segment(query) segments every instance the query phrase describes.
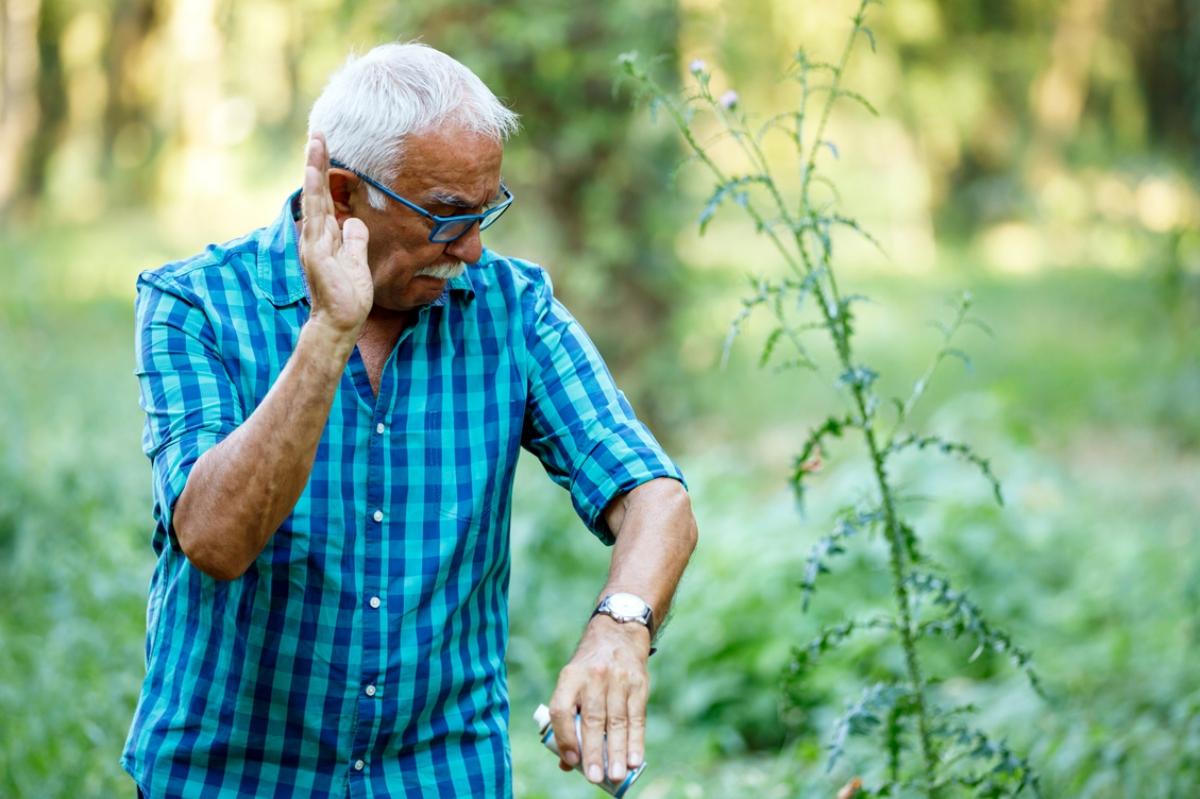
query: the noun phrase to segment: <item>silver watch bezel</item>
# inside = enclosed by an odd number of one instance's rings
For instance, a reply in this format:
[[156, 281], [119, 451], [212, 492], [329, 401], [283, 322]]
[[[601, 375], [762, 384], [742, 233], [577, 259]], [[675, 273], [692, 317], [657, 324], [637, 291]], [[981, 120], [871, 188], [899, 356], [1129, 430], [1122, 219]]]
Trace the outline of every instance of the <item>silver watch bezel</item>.
[[[644, 625], [653, 634], [653, 609], [645, 600], [634, 594], [626, 592], [616, 592], [603, 598], [593, 614], [604, 614], [621, 623], [635, 622]], [[616, 604], [625, 605], [625, 607], [615, 607]]]

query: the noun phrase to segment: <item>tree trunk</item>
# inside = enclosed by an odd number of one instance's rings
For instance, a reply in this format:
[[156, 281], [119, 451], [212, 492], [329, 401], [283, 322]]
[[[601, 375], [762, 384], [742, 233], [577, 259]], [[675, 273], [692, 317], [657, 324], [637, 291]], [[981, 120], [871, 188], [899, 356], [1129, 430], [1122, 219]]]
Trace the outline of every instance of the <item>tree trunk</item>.
[[37, 128], [39, 115], [36, 88], [38, 65], [37, 40], [38, 0], [0, 0], [0, 213], [7, 213], [14, 204], [20, 190], [21, 168], [23, 157]]
[[41, 200], [46, 188], [49, 164], [62, 136], [68, 114], [65, 74], [60, 50], [62, 34], [67, 21], [65, 11], [60, 5], [60, 0], [42, 0], [37, 18], [36, 35], [38, 66], [35, 87], [38, 111], [35, 132], [25, 152], [23, 173], [20, 178], [15, 199], [18, 209], [29, 211]]

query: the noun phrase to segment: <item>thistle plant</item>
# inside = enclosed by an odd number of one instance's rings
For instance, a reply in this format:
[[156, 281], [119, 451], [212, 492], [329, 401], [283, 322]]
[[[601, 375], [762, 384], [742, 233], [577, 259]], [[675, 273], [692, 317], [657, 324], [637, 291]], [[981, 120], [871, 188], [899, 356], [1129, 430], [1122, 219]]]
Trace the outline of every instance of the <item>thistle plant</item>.
[[[826, 655], [857, 635], [873, 635], [899, 651], [900, 658], [881, 658], [875, 669], [891, 677], [864, 687], [835, 723], [828, 747], [828, 771], [838, 763], [852, 737], [877, 743], [884, 754], [867, 784], [849, 784], [843, 793], [861, 796], [996, 797], [1040, 793], [1029, 762], [969, 723], [974, 707], [943, 704], [937, 688], [944, 675], [932, 675], [925, 662], [932, 639], [963, 639], [973, 644], [972, 660], [989, 651], [1006, 655], [1040, 692], [1029, 654], [985, 618], [978, 606], [926, 556], [920, 533], [909, 519], [892, 469], [893, 459], [906, 452], [953, 457], [978, 470], [990, 485], [996, 502], [1003, 503], [1002, 489], [987, 460], [966, 444], [913, 430], [913, 414], [939, 367], [947, 360], [967, 358], [953, 343], [964, 327], [987, 327], [972, 315], [971, 297], [963, 296], [947, 322], [938, 323], [943, 337], [926, 370], [917, 377], [907, 397], [884, 398], [877, 383], [878, 373], [856, 354], [856, 308], [866, 298], [842, 289], [834, 257], [839, 231], [877, 243], [854, 218], [841, 212], [838, 191], [823, 165], [840, 154], [826, 134], [833, 106], [851, 102], [877, 116], [869, 100], [843, 85], [847, 62], [861, 41], [875, 48], [874, 35], [865, 23], [868, 7], [879, 0], [861, 0], [837, 63], [813, 60], [802, 50], [795, 55], [788, 74], [800, 85], [798, 106], [753, 122], [735, 91], [716, 93], [708, 67], [698, 60], [689, 65], [695, 88], [681, 97], [663, 90], [632, 53], [621, 55], [620, 64], [656, 113], [663, 113], [676, 125], [694, 156], [713, 176], [715, 188], [698, 216], [701, 233], [723, 205], [739, 206], [787, 265], [783, 279], [757, 277], [727, 337], [724, 360], [744, 323], [754, 313], [766, 313], [773, 322], [759, 361], [764, 366], [791, 350], [783, 364], [820, 373], [822, 358], [832, 358], [842, 404], [802, 440], [789, 480], [800, 503], [828, 451], [857, 437], [863, 446], [870, 476], [863, 500], [836, 513], [830, 532], [813, 545], [800, 581], [799, 601], [805, 611], [836, 558], [850, 548], [881, 538], [886, 551], [891, 602], [873, 615], [825, 626], [811, 642], [794, 648], [784, 683], [802, 682]], [[716, 161], [694, 124], [702, 113], [715, 115], [722, 137], [735, 143], [744, 168], [736, 173]], [[795, 148], [785, 168], [798, 170], [798, 188], [790, 198], [763, 143], [768, 135], [783, 135]]]

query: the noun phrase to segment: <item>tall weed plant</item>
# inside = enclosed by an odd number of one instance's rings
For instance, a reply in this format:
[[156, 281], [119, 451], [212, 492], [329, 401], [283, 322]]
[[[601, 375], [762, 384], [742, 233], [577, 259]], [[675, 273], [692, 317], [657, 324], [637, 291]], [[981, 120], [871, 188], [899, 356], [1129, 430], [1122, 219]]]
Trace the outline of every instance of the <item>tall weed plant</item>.
[[[906, 513], [912, 505], [890, 467], [896, 458], [916, 453], [954, 458], [978, 470], [991, 485], [996, 503], [1003, 503], [1002, 489], [987, 460], [967, 444], [913, 429], [912, 416], [939, 367], [947, 360], [968, 358], [953, 342], [964, 327], [987, 327], [972, 315], [970, 296], [963, 296], [947, 321], [939, 323], [943, 341], [906, 397], [884, 397], [877, 383], [879, 373], [856, 353], [856, 310], [866, 298], [842, 288], [834, 243], [841, 231], [875, 240], [842, 208], [836, 187], [823, 168], [826, 159], [840, 157], [836, 144], [825, 136], [833, 106], [846, 101], [878, 114], [866, 97], [844, 86], [847, 62], [863, 39], [874, 49], [874, 35], [866, 24], [867, 9], [878, 0], [861, 0], [837, 63], [818, 62], [800, 49], [789, 69], [800, 90], [798, 106], [754, 122], [733, 89], [717, 95], [707, 66], [698, 60], [689, 65], [695, 88], [682, 98], [664, 91], [631, 52], [621, 56], [621, 64], [657, 113], [665, 113], [679, 130], [694, 156], [716, 180], [714, 190], [698, 217], [701, 233], [721, 206], [733, 204], [749, 216], [756, 232], [769, 240], [788, 269], [784, 279], [757, 277], [730, 332], [725, 355], [744, 322], [755, 312], [767, 313], [773, 324], [759, 361], [822, 373], [820, 345], [831, 349], [841, 403], [800, 442], [790, 480], [801, 507], [813, 476], [833, 448], [857, 440], [869, 466], [869, 484], [862, 487], [861, 500], [838, 511], [831, 530], [814, 544], [800, 579], [799, 603], [805, 611], [840, 554], [880, 537], [886, 549], [889, 602], [870, 613], [823, 626], [813, 641], [794, 647], [785, 682], [787, 696], [803, 695], [803, 684], [827, 653], [849, 646], [858, 636], [872, 636], [891, 643], [871, 650], [878, 661], [868, 673], [880, 675], [849, 700], [829, 737], [827, 768], [832, 771], [855, 738], [875, 745], [874, 765], [844, 787], [840, 796], [1002, 797], [1041, 793], [1029, 761], [972, 723], [975, 707], [954, 702], [949, 692], [938, 690], [948, 675], [932, 673], [932, 640], [968, 640], [973, 661], [988, 652], [1006, 655], [1040, 692], [1029, 654], [989, 620], [965, 591], [955, 586], [924, 549], [922, 537]], [[739, 148], [743, 168], [735, 173], [719, 163], [695, 126], [699, 114], [714, 114], [722, 133]], [[769, 158], [763, 140], [770, 135], [783, 135], [794, 147], [794, 162], [783, 166]], [[799, 170], [799, 192], [789, 198], [779, 177], [782, 167]]]

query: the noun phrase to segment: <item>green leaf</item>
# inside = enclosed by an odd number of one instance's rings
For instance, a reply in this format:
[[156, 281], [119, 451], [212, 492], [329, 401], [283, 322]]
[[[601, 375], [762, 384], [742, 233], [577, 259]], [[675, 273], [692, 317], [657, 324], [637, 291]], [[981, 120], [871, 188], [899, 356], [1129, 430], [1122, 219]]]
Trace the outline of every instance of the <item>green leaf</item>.
[[884, 515], [880, 509], [859, 510], [849, 509], [840, 514], [832, 533], [819, 539], [810, 550], [801, 584], [802, 592], [802, 611], [807, 611], [819, 575], [830, 571], [827, 565], [828, 557], [845, 553], [844, 542], [853, 536], [883, 521]]
[[801, 452], [795, 459], [791, 482], [798, 504], [803, 507], [804, 495], [804, 482], [807, 472], [807, 466], [824, 441], [830, 437], [840, 438], [845, 430], [856, 426], [851, 416], [841, 417], [830, 416], [818, 427], [811, 431], [802, 448]]
[[956, 457], [976, 466], [991, 485], [996, 502], [1000, 505], [1004, 504], [1002, 488], [999, 480], [992, 470], [989, 460], [979, 455], [967, 444], [951, 441], [939, 436], [920, 436], [913, 434], [897, 440], [888, 445], [884, 451], [886, 456], [914, 447], [919, 451], [931, 448], [943, 454]]
[[766, 340], [759, 362], [759, 367], [762, 368], [766, 366], [780, 338], [784, 332], [784, 328], [780, 326], [771, 331]]
[[908, 688], [899, 684], [879, 682], [867, 687], [857, 701], [851, 704], [835, 724], [835, 731], [832, 740], [828, 746], [829, 756], [826, 767], [826, 773], [831, 772], [843, 753], [849, 737], [868, 735], [883, 723], [880, 716], [886, 715], [901, 702], [911, 696]]
[[880, 115], [878, 110], [862, 95], [856, 92], [839, 88], [836, 93], [838, 97], [845, 97], [857, 102], [866, 108], [872, 115], [877, 117]]
[[969, 356], [963, 350], [956, 348], [944, 348], [941, 352], [941, 357], [952, 357], [961, 361], [968, 372], [973, 372], [973, 364]]
[[872, 369], [862, 365], [858, 365], [842, 373], [838, 378], [838, 382], [843, 385], [860, 390], [867, 390], [878, 378], [878, 373]]
[[721, 203], [728, 199], [732, 199], [737, 204], [743, 207], [747, 207], [749, 203], [749, 198], [744, 188], [753, 184], [766, 184], [770, 180], [764, 175], [748, 175], [727, 180], [717, 185], [714, 191], [700, 213], [698, 221], [701, 235], [705, 232], [708, 225]]
[[869, 42], [872, 52], [876, 52], [877, 51], [875, 38], [873, 32], [870, 28], [861, 25], [860, 28], [864, 34], [868, 37]]
[[943, 615], [935, 619], [920, 621], [916, 628], [919, 634], [941, 636], [956, 639], [967, 637], [975, 641], [976, 648], [970, 659], [975, 659], [987, 650], [1007, 655], [1013, 664], [1024, 673], [1034, 691], [1041, 696], [1045, 696], [1040, 680], [1033, 667], [1030, 653], [1013, 642], [1009, 633], [991, 626], [979, 609], [964, 593], [954, 590], [944, 578], [929, 573], [911, 572], [905, 581], [914, 593], [914, 599], [927, 598], [938, 608], [943, 611]]

